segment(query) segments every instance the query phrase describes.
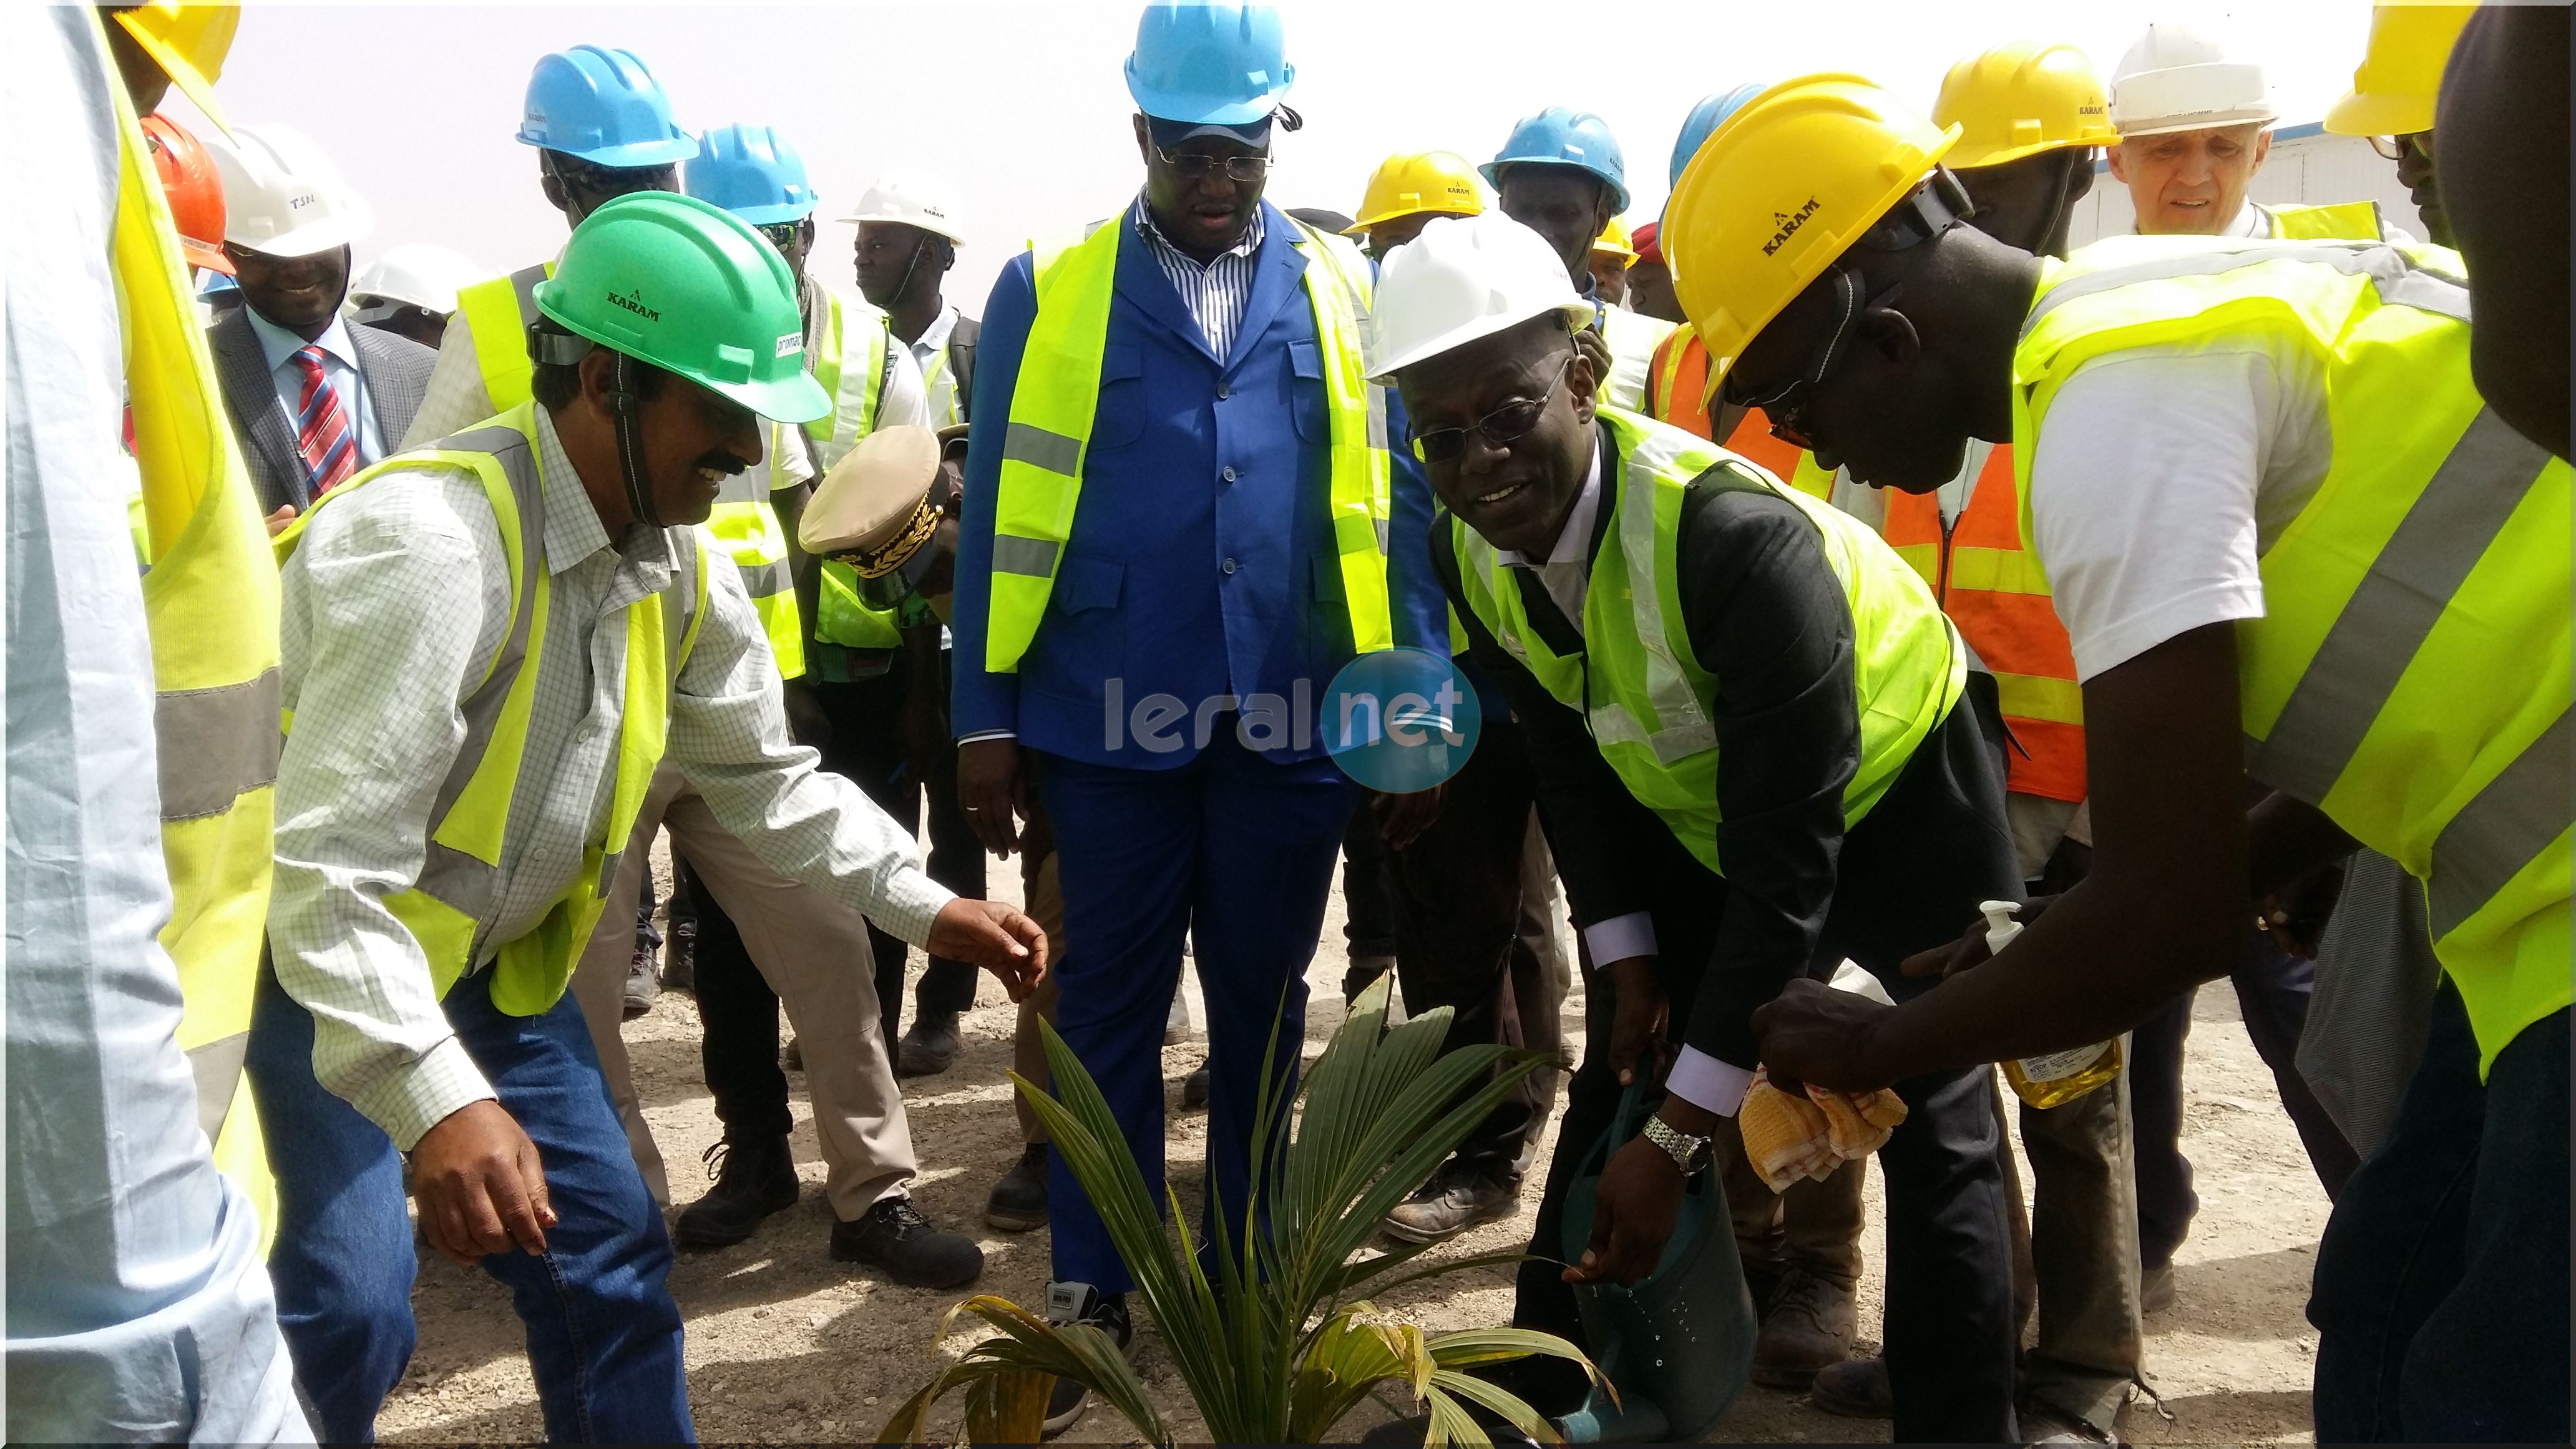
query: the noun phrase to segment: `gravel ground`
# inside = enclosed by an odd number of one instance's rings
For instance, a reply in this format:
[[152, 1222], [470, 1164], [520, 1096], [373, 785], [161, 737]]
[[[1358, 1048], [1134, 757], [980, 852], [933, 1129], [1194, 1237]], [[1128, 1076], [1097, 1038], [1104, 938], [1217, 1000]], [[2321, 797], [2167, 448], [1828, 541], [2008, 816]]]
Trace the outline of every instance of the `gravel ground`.
[[[2329, 1208], [2224, 985], [2202, 992], [2189, 1048], [2185, 1140], [2202, 1206], [2191, 1238], [2178, 1255], [2178, 1302], [2148, 1319], [2148, 1370], [2170, 1420], [2143, 1401], [2129, 1412], [2127, 1434], [2142, 1444], [2306, 1441], [2315, 1336], [2302, 1314], [2316, 1243]], [[794, 1149], [809, 1191], [744, 1245], [682, 1257], [670, 1283], [688, 1321], [686, 1357], [697, 1432], [708, 1441], [863, 1441], [973, 1333], [939, 1339], [941, 1316], [964, 1295], [902, 1288], [826, 1255], [831, 1219], [807, 1105], [799, 1094]], [[967, 1049], [948, 1074], [905, 1083], [911, 1123], [924, 1165], [915, 1200], [938, 1224], [975, 1231], [988, 1257], [977, 1289], [1040, 1307], [1048, 1259], [1045, 1233], [1002, 1234], [981, 1225], [983, 1198], [1020, 1150], [1006, 1076], [1013, 1011], [991, 980], [966, 1024]], [[379, 1435], [397, 1441], [535, 1441], [544, 1429], [508, 1296], [480, 1272], [457, 1267], [424, 1248], [414, 1302], [420, 1342], [407, 1375], [380, 1415]], [[696, 1008], [686, 995], [668, 994], [625, 1030], [650, 1118], [683, 1205], [705, 1189], [696, 1159], [720, 1134], [698, 1069]], [[1750, 1386], [1711, 1437], [1717, 1441], [1883, 1441], [1886, 1424], [1827, 1416], [1797, 1396]], [[1506, 1274], [1466, 1274], [1389, 1304], [1435, 1330], [1507, 1322], [1512, 1301]], [[1204, 1058], [1203, 1036], [1166, 1048], [1176, 1181], [1194, 1214], [1205, 1117], [1178, 1112], [1179, 1081]], [[1309, 1056], [1342, 1018], [1337, 988], [1344, 964], [1337, 899], [1312, 971]], [[1197, 1424], [1180, 1381], [1148, 1331], [1137, 1364], [1186, 1440]], [[1522, 1247], [1538, 1193], [1533, 1181], [1519, 1217], [1481, 1226], [1440, 1251], [1460, 1255]], [[1860, 1300], [1862, 1340], [1873, 1347], [1884, 1284], [1875, 1225]], [[1098, 1410], [1076, 1432], [1114, 1437], [1124, 1425]], [[1564, 1007], [1569, 1042], [1581, 1037], [1581, 987]], [[1380, 1415], [1366, 1406], [1343, 1425], [1354, 1436]], [[1016, 888], [1016, 868], [996, 866], [996, 888]], [[1883, 1209], [1875, 1172], [1868, 1190], [1873, 1224]]]

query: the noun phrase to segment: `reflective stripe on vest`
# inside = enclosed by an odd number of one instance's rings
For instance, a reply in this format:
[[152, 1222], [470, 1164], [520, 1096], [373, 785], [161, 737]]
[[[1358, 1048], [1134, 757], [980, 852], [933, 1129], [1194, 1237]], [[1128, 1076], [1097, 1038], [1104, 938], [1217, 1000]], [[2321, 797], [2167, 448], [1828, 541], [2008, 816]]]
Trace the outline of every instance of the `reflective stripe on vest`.
[[2467, 371], [2467, 298], [2455, 253], [2417, 245], [2199, 243], [2165, 255], [2130, 246], [2081, 267], [2051, 263], [2016, 356], [2016, 449], [2025, 459], [2059, 385], [2087, 359], [2128, 348], [2248, 339], [2306, 349], [2323, 367], [2334, 453], [2325, 481], [2261, 552], [2265, 615], [2236, 625], [2250, 774], [2328, 813], [2345, 831], [2427, 881], [2436, 952], [2466, 1003], [2486, 1067], [2520, 1029], [2570, 1004], [2570, 820], [2576, 780], [2570, 757], [2570, 471], [2487, 412]]
[[2073, 802], [2087, 798], [2081, 700], [2069, 634], [2056, 614], [2043, 573], [2023, 534], [2013, 451], [2008, 444], [1989, 448], [1956, 522], [1944, 527], [1938, 496], [1885, 489], [1883, 537], [1933, 587], [1936, 599], [1998, 683], [2001, 710], [2016, 747], [2006, 752], [2011, 792]]
[[[843, 302], [835, 293], [831, 295], [829, 328], [815, 351], [827, 361], [817, 365], [816, 376], [834, 396], [835, 408], [830, 417], [807, 424], [827, 467], [875, 429], [892, 358], [891, 317], [868, 303], [849, 304], [857, 315], [852, 325], [865, 341], [866, 351], [855, 367], [844, 366]], [[859, 599], [855, 573], [847, 564], [825, 559], [820, 563], [818, 609], [814, 636], [818, 641], [848, 648], [880, 650], [899, 648], [903, 638], [894, 611], [872, 608]]]
[[2333, 239], [2381, 241], [2386, 236], [2378, 203], [2363, 201], [2316, 205], [2264, 206], [2271, 223], [2271, 240], [2312, 240]]
[[1965, 653], [1922, 581], [1861, 523], [1685, 433], [1606, 406], [1598, 411], [1616, 446], [1614, 510], [1589, 577], [1581, 623], [1586, 651], [1580, 656], [1556, 656], [1528, 624], [1514, 572], [1486, 540], [1452, 518], [1450, 532], [1468, 605], [1493, 635], [1561, 703], [1584, 712], [1603, 756], [1637, 800], [1654, 810], [1702, 863], [1718, 873], [1717, 739], [1711, 716], [1718, 686], [1700, 667], [1683, 621], [1676, 556], [1683, 501], [1692, 486], [1766, 491], [1790, 501], [1813, 523], [1852, 609], [1861, 749], [1857, 771], [1844, 790], [1845, 823], [1857, 823], [1885, 793], [1920, 743], [1948, 712], [1965, 687]]
[[788, 559], [787, 540], [765, 485], [768, 469], [762, 468], [728, 476], [706, 521], [698, 527], [709, 543], [732, 558], [762, 623], [778, 674], [785, 680], [805, 674], [804, 635]]
[[586, 844], [580, 868], [540, 923], [507, 942], [486, 941], [502, 896], [503, 855], [516, 802], [539, 800], [560, 761], [528, 757], [527, 726], [544, 670], [589, 670], [587, 657], [551, 662], [544, 651], [552, 572], [543, 566], [543, 500], [532, 404], [521, 404], [487, 425], [379, 464], [333, 490], [276, 540], [280, 559], [290, 556], [311, 517], [379, 477], [432, 465], [473, 471], [493, 509], [511, 580], [511, 625], [462, 707], [466, 735], [433, 801], [425, 858], [417, 882], [384, 903], [422, 947], [440, 995], [479, 960], [496, 956], [491, 999], [505, 1013], [530, 1017], [558, 1002], [606, 901], [666, 740], [671, 689], [702, 623], [709, 554], [692, 528], [669, 531], [679, 553], [671, 587], [625, 606], [626, 673], [615, 779], [604, 832]]
[[533, 362], [528, 349], [528, 329], [541, 317], [533, 296], [536, 284], [551, 277], [553, 264], [548, 262], [460, 289], [457, 309], [465, 315], [476, 351], [476, 360], [493, 413], [507, 412], [532, 398]]
[[121, 305], [132, 446], [152, 564], [141, 585], [153, 667], [162, 846], [172, 911], [158, 938], [173, 962], [183, 1005], [176, 1038], [197, 1083], [198, 1117], [219, 1167], [241, 1187], [258, 1213], [263, 1252], [277, 1223], [274, 1183], [242, 1068], [270, 892], [275, 773], [279, 756], [279, 587], [251, 479], [221, 397], [167, 201], [125, 89], [110, 86], [119, 132], [118, 190], [109, 258]]
[[[986, 668], [1013, 673], [1040, 627], [1076, 514], [1090, 434], [1096, 417], [1118, 251], [1130, 227], [1110, 222], [1074, 243], [1032, 252], [1036, 308], [1007, 419], [994, 513]], [[1295, 244], [1308, 261], [1303, 276], [1322, 356], [1330, 442], [1328, 509], [1353, 646], [1360, 653], [1392, 647], [1386, 571], [1389, 471], [1383, 392], [1366, 380], [1360, 325], [1370, 306], [1366, 265], [1349, 243], [1299, 223]]]

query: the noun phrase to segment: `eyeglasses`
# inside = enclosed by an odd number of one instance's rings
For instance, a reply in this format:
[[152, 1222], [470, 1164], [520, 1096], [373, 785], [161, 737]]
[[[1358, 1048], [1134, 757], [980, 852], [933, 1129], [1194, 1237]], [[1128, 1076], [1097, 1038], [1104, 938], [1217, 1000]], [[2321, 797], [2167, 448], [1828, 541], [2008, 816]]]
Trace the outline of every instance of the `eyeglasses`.
[[2433, 133], [2427, 131], [2407, 134], [2375, 135], [2367, 137], [2368, 145], [2382, 158], [2392, 161], [2402, 161], [2410, 149], [2430, 160], [2432, 156]]
[[777, 249], [783, 252], [800, 244], [803, 234], [803, 221], [757, 224], [755, 229]]
[[1465, 455], [1469, 433], [1480, 434], [1489, 446], [1501, 452], [1537, 426], [1546, 407], [1564, 381], [1576, 354], [1570, 349], [1546, 388], [1536, 398], [1516, 400], [1491, 412], [1467, 427], [1437, 429], [1412, 435], [1412, 447], [1418, 460], [1428, 463], [1449, 463]]
[[1219, 156], [1195, 152], [1174, 152], [1156, 147], [1158, 156], [1179, 176], [1192, 181], [1203, 179], [1220, 166], [1232, 180], [1249, 183], [1264, 179], [1272, 162], [1268, 155], [1245, 155]]

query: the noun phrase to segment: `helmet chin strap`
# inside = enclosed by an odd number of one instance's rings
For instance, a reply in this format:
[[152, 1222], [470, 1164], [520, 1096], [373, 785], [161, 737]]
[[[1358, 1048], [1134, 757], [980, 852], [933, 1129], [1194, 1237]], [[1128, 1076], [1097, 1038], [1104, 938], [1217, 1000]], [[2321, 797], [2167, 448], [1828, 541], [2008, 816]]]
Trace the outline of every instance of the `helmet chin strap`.
[[606, 397], [614, 420], [620, 466], [633, 519], [649, 527], [661, 529], [664, 525], [643, 468], [643, 447], [640, 434], [639, 401], [633, 387], [633, 361], [627, 354], [611, 349], [612, 367]]

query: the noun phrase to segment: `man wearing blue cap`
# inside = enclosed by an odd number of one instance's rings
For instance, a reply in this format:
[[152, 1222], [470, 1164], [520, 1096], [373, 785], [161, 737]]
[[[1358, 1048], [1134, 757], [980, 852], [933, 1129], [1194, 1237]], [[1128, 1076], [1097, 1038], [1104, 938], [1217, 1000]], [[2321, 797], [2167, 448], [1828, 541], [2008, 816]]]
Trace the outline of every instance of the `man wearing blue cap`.
[[[698, 142], [674, 122], [668, 96], [640, 57], [627, 50], [585, 44], [540, 57], [532, 72], [516, 139], [539, 150], [541, 188], [572, 228], [608, 201], [636, 191], [679, 191], [678, 166], [698, 154]], [[526, 349], [527, 328], [539, 320], [533, 291], [555, 268], [551, 260], [460, 290], [422, 404], [401, 442], [403, 451], [420, 448], [527, 400], [533, 366]]]
[[1565, 259], [1573, 286], [1598, 309], [1593, 331], [1608, 353], [1601, 394], [1602, 402], [1631, 411], [1645, 411], [1653, 354], [1674, 325], [1601, 299], [1589, 265], [1594, 243], [1629, 201], [1621, 149], [1601, 117], [1558, 105], [1519, 120], [1495, 159], [1477, 169], [1497, 190], [1501, 211], [1539, 233]]
[[[1006, 855], [1019, 844], [1014, 815], [1039, 790], [1056, 835], [1069, 940], [1057, 1027], [1098, 1083], [1158, 1196], [1164, 1149], [1160, 1040], [1188, 938], [1208, 1008], [1210, 1046], [1209, 1211], [1240, 1223], [1261, 1062], [1275, 1031], [1289, 1073], [1302, 1035], [1305, 983], [1356, 789], [1325, 754], [1313, 707], [1355, 652], [1387, 647], [1395, 634], [1384, 551], [1390, 472], [1382, 391], [1366, 384], [1360, 334], [1372, 274], [1349, 243], [1300, 224], [1262, 199], [1275, 120], [1294, 130], [1280, 15], [1269, 5], [1151, 5], [1126, 68], [1145, 185], [1116, 218], [1012, 260], [992, 290], [981, 340], [955, 597], [955, 727], [963, 807], [987, 845]], [[1051, 1318], [1089, 1322], [1126, 1344], [1128, 1272], [1059, 1158], [1053, 1170]], [[1047, 1415], [1051, 1433], [1080, 1416], [1082, 1391], [1059, 1383]]]

